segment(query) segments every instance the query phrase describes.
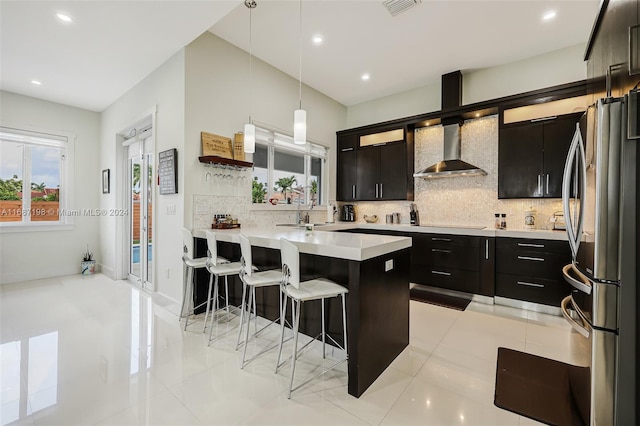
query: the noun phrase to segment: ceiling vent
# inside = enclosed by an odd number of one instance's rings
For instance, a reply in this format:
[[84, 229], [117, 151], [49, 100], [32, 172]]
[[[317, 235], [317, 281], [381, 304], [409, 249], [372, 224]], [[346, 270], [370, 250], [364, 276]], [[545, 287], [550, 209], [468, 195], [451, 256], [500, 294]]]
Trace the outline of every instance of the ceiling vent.
[[389, 12], [394, 17], [399, 14], [422, 2], [422, 0], [387, 0], [382, 2], [384, 6]]

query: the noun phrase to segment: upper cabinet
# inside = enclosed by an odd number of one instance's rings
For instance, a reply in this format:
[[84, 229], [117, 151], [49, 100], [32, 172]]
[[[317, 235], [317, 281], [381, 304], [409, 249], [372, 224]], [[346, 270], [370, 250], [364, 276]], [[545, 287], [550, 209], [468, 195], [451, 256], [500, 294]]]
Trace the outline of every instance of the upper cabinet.
[[565, 160], [578, 122], [583, 113], [577, 113], [513, 123], [502, 125], [499, 132], [498, 185], [498, 197], [502, 199], [507, 198], [562, 198], [562, 180]]
[[344, 201], [409, 200], [413, 200], [413, 132], [408, 130], [407, 125], [393, 128], [385, 127], [363, 129], [359, 131], [349, 132], [337, 132], [337, 201]]

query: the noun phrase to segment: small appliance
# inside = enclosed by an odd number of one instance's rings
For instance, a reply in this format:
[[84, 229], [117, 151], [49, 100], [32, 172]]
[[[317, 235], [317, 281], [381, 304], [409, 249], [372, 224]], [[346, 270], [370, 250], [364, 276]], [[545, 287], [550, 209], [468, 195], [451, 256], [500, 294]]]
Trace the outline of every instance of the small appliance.
[[350, 204], [346, 204], [341, 207], [341, 215], [340, 217], [341, 221], [350, 222], [354, 222], [355, 220], [355, 210], [354, 205]]
[[419, 216], [417, 208], [415, 204], [411, 202], [410, 209], [410, 224], [413, 225], [419, 226]]

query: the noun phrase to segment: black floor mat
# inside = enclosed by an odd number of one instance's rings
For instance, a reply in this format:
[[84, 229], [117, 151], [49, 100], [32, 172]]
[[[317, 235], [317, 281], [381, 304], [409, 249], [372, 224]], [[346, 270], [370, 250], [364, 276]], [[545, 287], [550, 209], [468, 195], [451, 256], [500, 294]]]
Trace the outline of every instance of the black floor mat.
[[499, 407], [515, 413], [549, 425], [568, 426], [580, 426], [589, 424], [590, 391], [590, 373], [588, 367], [580, 367], [502, 347], [498, 348], [496, 379], [494, 404]]
[[413, 300], [431, 304], [449, 308], [457, 310], [464, 311], [471, 301], [471, 298], [451, 296], [416, 288], [412, 288], [410, 291], [410, 299]]

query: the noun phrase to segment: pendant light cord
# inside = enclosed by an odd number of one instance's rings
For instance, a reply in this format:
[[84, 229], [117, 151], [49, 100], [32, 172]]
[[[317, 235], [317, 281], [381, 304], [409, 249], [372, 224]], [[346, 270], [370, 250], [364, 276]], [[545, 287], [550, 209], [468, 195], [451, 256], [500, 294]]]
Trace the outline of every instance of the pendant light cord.
[[302, 109], [301, 102], [301, 97], [302, 91], [301, 87], [302, 69], [302, 58], [301, 60], [302, 52], [302, 0], [300, 0], [299, 3], [299, 109]]
[[251, 6], [249, 9], [250, 13], [249, 14], [249, 99], [250, 97], [249, 104], [250, 105], [249, 112], [249, 124], [252, 124], [251, 116], [252, 108], [253, 81], [252, 78], [252, 12], [253, 8]]

